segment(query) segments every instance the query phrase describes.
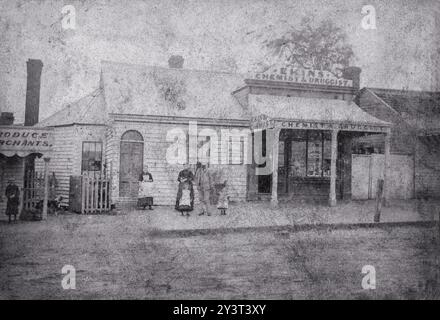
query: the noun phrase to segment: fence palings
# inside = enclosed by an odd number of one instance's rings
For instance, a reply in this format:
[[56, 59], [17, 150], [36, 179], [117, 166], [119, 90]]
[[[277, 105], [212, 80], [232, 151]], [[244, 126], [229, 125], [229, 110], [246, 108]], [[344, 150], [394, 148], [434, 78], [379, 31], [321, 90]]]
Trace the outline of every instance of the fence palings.
[[[29, 170], [25, 172], [23, 188], [23, 209], [26, 210], [34, 209], [39, 202], [44, 200], [44, 172], [41, 172]], [[56, 187], [51, 187], [49, 190], [49, 194], [56, 194], [55, 190], [52, 190]]]
[[82, 184], [81, 188], [82, 192], [81, 202], [82, 208], [81, 212], [86, 214], [95, 213], [101, 213], [109, 210], [109, 192], [108, 188], [110, 184], [109, 183], [109, 178], [103, 173], [98, 173], [94, 174], [84, 173], [82, 176]]

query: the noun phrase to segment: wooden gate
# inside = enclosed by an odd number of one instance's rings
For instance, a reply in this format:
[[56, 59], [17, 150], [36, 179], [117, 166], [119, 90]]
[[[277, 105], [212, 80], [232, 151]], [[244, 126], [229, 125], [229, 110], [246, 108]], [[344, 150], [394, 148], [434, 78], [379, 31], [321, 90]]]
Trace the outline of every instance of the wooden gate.
[[[368, 199], [375, 199], [377, 191], [377, 181], [384, 178], [384, 172], [385, 160], [383, 154], [359, 155], [353, 153], [352, 160], [352, 195], [353, 199], [365, 200]], [[388, 190], [387, 192], [390, 199], [410, 199], [414, 197], [414, 164], [412, 156], [404, 155], [398, 155], [392, 154], [390, 157], [390, 171], [387, 180]]]
[[81, 213], [87, 214], [94, 213], [100, 213], [105, 212], [110, 210], [110, 180], [105, 173], [84, 173], [81, 177]]
[[[23, 205], [22, 209], [27, 210], [36, 209], [42, 209], [43, 202], [44, 198], [44, 194], [45, 182], [44, 172], [40, 172], [31, 170], [27, 170], [25, 174], [23, 186]], [[49, 201], [50, 199], [50, 195], [55, 194], [55, 185], [49, 185]]]

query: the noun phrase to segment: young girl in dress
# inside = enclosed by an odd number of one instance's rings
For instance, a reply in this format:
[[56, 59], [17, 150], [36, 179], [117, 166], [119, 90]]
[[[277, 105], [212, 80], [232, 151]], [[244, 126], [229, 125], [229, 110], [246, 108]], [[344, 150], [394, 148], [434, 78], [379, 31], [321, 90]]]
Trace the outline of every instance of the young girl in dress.
[[226, 211], [228, 208], [229, 199], [228, 194], [227, 186], [227, 182], [226, 179], [223, 183], [217, 184], [216, 185], [216, 189], [218, 193], [218, 196], [217, 209], [219, 209], [221, 215], [226, 215]]
[[152, 207], [153, 203], [152, 191], [153, 187], [153, 179], [152, 174], [148, 172], [148, 168], [147, 167], [145, 171], [140, 175], [139, 180], [139, 192], [137, 205], [145, 210], [145, 209], [148, 205], [150, 211], [154, 209]]

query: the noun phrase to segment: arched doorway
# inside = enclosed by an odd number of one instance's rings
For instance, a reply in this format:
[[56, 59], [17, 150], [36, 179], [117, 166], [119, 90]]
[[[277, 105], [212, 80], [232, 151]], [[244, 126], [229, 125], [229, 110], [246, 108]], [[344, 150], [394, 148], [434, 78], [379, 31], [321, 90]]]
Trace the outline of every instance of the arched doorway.
[[138, 191], [139, 177], [143, 170], [143, 163], [144, 143], [142, 135], [138, 131], [130, 130], [124, 133], [121, 138], [120, 153], [120, 166], [119, 189], [119, 193], [120, 197], [128, 197], [133, 198], [137, 197]]

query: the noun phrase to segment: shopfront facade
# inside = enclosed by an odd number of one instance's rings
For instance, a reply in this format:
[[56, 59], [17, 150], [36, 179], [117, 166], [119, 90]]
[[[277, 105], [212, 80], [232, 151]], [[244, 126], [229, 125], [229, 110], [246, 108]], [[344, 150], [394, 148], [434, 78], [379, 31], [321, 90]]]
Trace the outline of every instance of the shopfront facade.
[[389, 160], [389, 151], [391, 124], [373, 117], [359, 108], [353, 101], [358, 88], [360, 69], [352, 68], [338, 79], [333, 75], [320, 72], [299, 72], [303, 78], [287, 78], [279, 75], [295, 73], [287, 68], [273, 68], [262, 74], [256, 74], [253, 78], [245, 80], [246, 86], [238, 90], [235, 94], [245, 92], [246, 98], [241, 97], [251, 114], [251, 127], [253, 131], [253, 139], [262, 142], [262, 152], [271, 162], [272, 170], [269, 174], [261, 173], [262, 165], [254, 164], [249, 169], [248, 199], [269, 199], [275, 204], [282, 200], [305, 199], [327, 200], [332, 207], [338, 199], [351, 199], [351, 185], [352, 175], [358, 174], [352, 171], [352, 142], [354, 138], [367, 135], [380, 135], [385, 145], [384, 152], [387, 164]]
[[[170, 149], [180, 138], [188, 147], [194, 140], [197, 148], [209, 155], [209, 166], [224, 168], [229, 182], [229, 193], [232, 201], [270, 200], [275, 205], [279, 201], [306, 198], [328, 199], [330, 205], [334, 205], [337, 199], [351, 199], [351, 155], [353, 138], [373, 134], [383, 136], [385, 157], [389, 159], [389, 136], [391, 125], [364, 112], [352, 101], [359, 88], [359, 68], [348, 68], [338, 75], [319, 71], [274, 67], [262, 73], [243, 75], [172, 68], [149, 67], [103, 62], [99, 89], [41, 123], [54, 129], [54, 150], [60, 150], [60, 155], [55, 156], [53, 166], [68, 198], [68, 175], [83, 173], [85, 167], [90, 169], [90, 158], [96, 171], [107, 171], [111, 177], [111, 200], [116, 205], [134, 205], [137, 195], [139, 174], [146, 168], [154, 176], [155, 185], [153, 197], [156, 205], [174, 205], [177, 188], [177, 175], [184, 167], [194, 170], [200, 154], [192, 155], [187, 146], [181, 162], [169, 161]], [[225, 130], [239, 136], [224, 138]], [[66, 129], [73, 134], [66, 135]], [[91, 142], [95, 147], [91, 151]]]

